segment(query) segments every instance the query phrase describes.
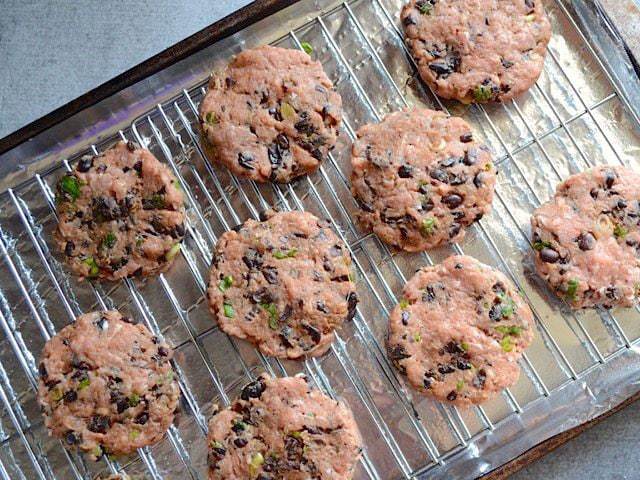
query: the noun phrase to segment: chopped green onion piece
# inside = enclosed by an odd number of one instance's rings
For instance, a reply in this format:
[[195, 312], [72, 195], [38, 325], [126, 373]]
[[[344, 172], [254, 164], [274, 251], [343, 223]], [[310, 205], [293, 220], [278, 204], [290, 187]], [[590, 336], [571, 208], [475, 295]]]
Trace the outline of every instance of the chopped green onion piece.
[[463, 343], [462, 341], [460, 345], [462, 349], [466, 352], [469, 350], [469, 346], [468, 343], [464, 342]]
[[224, 302], [223, 307], [225, 317], [230, 318], [234, 318], [235, 314], [235, 312], [233, 306], [229, 303]]
[[510, 326], [501, 326], [495, 327], [495, 330], [502, 334], [504, 337], [504, 335], [508, 335], [519, 336], [521, 332], [525, 329], [522, 327], [514, 325]]
[[421, 334], [419, 333], [415, 333], [413, 337], [414, 341], [417, 343], [419, 343], [421, 340]]
[[66, 175], [59, 180], [59, 186], [60, 190], [70, 196], [73, 201], [77, 200], [80, 195], [80, 183], [78, 179], [73, 175]]
[[212, 449], [224, 449], [224, 445], [219, 441], [215, 440], [210, 443]]
[[139, 430], [135, 430], [135, 429], [130, 432], [130, 439], [133, 440], [137, 439], [139, 436], [141, 432]]
[[166, 206], [164, 195], [158, 193], [154, 193], [150, 198], [144, 200], [143, 202], [145, 209], [164, 209]]
[[252, 478], [257, 475], [258, 472], [264, 462], [264, 458], [262, 454], [263, 453], [257, 452], [252, 455], [249, 466], [250, 474]]
[[282, 101], [281, 105], [280, 110], [283, 120], [293, 120], [297, 117], [297, 113], [295, 109], [287, 102]]
[[473, 91], [473, 95], [474, 99], [478, 102], [486, 102], [491, 99], [493, 95], [491, 87], [488, 85], [477, 85]]
[[212, 126], [218, 123], [218, 120], [216, 114], [213, 112], [207, 112], [207, 114], [205, 116], [205, 123]]
[[86, 257], [88, 258], [84, 259], [82, 263], [83, 263], [89, 267], [89, 277], [93, 277], [97, 276], [99, 272], [99, 268], [97, 263], [93, 257]]
[[98, 445], [91, 450], [91, 455], [97, 458], [99, 458], [103, 455], [103, 451], [101, 446]]
[[225, 292], [228, 289], [233, 285], [233, 276], [229, 275], [223, 278], [220, 282], [218, 286], [218, 287], [221, 292]]
[[307, 42], [303, 42], [301, 43], [301, 47], [308, 55], [312, 55], [313, 51], [313, 48], [311, 44]]
[[493, 164], [489, 162], [485, 164], [484, 169], [485, 171], [489, 171], [493, 168]]
[[289, 433], [289, 437], [290, 436], [297, 439], [302, 439], [302, 432], [298, 431], [293, 431]]
[[140, 398], [138, 394], [134, 393], [128, 397], [128, 402], [131, 407], [133, 407], [137, 406], [140, 402]]
[[576, 296], [579, 284], [578, 280], [574, 279], [572, 279], [568, 281], [567, 285], [566, 298], [571, 301], [575, 301], [576, 300]]
[[117, 241], [117, 237], [116, 236], [113, 232], [108, 232], [105, 236], [102, 241], [102, 247], [105, 248], [110, 249], [114, 247]]
[[421, 14], [426, 15], [430, 15], [432, 12], [433, 8], [433, 4], [428, 0], [424, 0], [421, 2], [417, 2], [417, 4], [416, 5]]
[[175, 243], [171, 248], [165, 255], [166, 261], [172, 261], [176, 256], [179, 252], [181, 248], [181, 244], [179, 243]]
[[86, 388], [90, 385], [90, 380], [88, 377], [84, 377], [78, 384], [78, 390], [82, 390]]
[[281, 251], [277, 251], [273, 254], [276, 259], [280, 259], [291, 258], [295, 257], [299, 251], [295, 248], [293, 248], [285, 252]]
[[462, 380], [458, 380], [456, 384], [456, 390], [459, 391], [463, 390], [465, 384], [464, 380], [460, 379]]
[[505, 336], [500, 342], [501, 347], [504, 352], [510, 352], [513, 350], [512, 337], [510, 336]]
[[234, 422], [234, 426], [235, 428], [243, 431], [246, 430], [247, 424], [244, 422], [239, 420]]
[[260, 303], [259, 305], [266, 311], [268, 312], [269, 316], [269, 327], [274, 330], [278, 330], [278, 322], [279, 318], [276, 305], [273, 303]]
[[435, 232], [437, 228], [437, 222], [435, 218], [429, 217], [431, 218], [428, 218], [424, 219], [420, 227], [420, 230], [423, 236], [429, 236], [435, 233]]
[[410, 304], [408, 300], [406, 299], [401, 299], [399, 303], [400, 308], [402, 309], [406, 309]]
[[540, 251], [545, 248], [548, 248], [552, 246], [550, 242], [544, 241], [536, 241], [538, 242], [534, 242], [533, 245], [534, 250], [539, 251]]
[[137, 236], [136, 237], [136, 246], [139, 247], [144, 243], [144, 237], [140, 235], [139, 235]]
[[618, 224], [614, 227], [614, 228], [613, 232], [615, 237], [618, 238], [625, 238], [629, 231], [625, 226]]
[[62, 389], [56, 388], [55, 389], [51, 391], [51, 396], [52, 400], [56, 402], [61, 400], [63, 398], [63, 394], [61, 390]]

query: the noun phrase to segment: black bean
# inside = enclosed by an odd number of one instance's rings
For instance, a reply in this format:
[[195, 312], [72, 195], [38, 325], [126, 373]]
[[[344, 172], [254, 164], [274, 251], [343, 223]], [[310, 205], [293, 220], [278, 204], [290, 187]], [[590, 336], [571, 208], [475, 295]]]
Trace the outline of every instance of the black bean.
[[449, 179], [449, 177], [445, 171], [441, 169], [435, 169], [430, 172], [430, 177], [434, 179], [439, 181], [439, 182], [447, 184]]
[[118, 414], [121, 414], [130, 407], [129, 402], [127, 398], [123, 396], [122, 396], [117, 399], [116, 403], [116, 407]]
[[605, 184], [607, 189], [610, 189], [613, 185], [615, 181], [616, 177], [616, 173], [608, 171], [610, 172], [606, 172], [605, 177]]
[[318, 329], [311, 325], [307, 324], [302, 324], [302, 325], [309, 334], [312, 341], [316, 344], [320, 343], [321, 337], [321, 333]]
[[94, 415], [90, 420], [87, 428], [92, 432], [105, 434], [110, 425], [110, 421], [108, 417], [100, 415]]
[[410, 312], [405, 310], [404, 309], [401, 313], [401, 320], [403, 325], [407, 327], [408, 323], [410, 316]]
[[66, 392], [65, 392], [63, 396], [63, 399], [65, 403], [71, 403], [77, 400], [78, 396], [76, 391], [74, 390], [70, 390]]
[[234, 445], [239, 448], [241, 448], [245, 447], [248, 443], [248, 442], [246, 439], [242, 438], [238, 438], [234, 439]]
[[592, 233], [587, 232], [582, 234], [578, 238], [578, 245], [581, 250], [586, 251], [591, 250], [595, 248], [596, 240]]
[[270, 284], [277, 284], [278, 282], [278, 272], [276, 268], [274, 267], [268, 266], [264, 266], [261, 270], [262, 274], [266, 281]]
[[94, 160], [93, 156], [88, 155], [87, 156], [83, 156], [78, 163], [77, 167], [77, 171], [81, 172], [83, 173], [88, 171], [92, 168]]
[[456, 363], [456, 367], [460, 370], [467, 370], [472, 368], [471, 364], [470, 363], [466, 361], [461, 359], [457, 359]]
[[409, 15], [403, 19], [403, 25], [406, 26], [416, 25], [416, 22], [412, 15]]
[[79, 440], [75, 433], [72, 431], [70, 431], [65, 434], [65, 442], [69, 445], [74, 445], [79, 442]]
[[456, 370], [455, 369], [452, 365], [448, 364], [444, 365], [439, 365], [438, 368], [438, 372], [443, 375], [449, 374], [454, 372]]
[[249, 248], [246, 252], [242, 259], [246, 266], [250, 269], [259, 269], [262, 267], [263, 263], [262, 255], [255, 249]]
[[433, 378], [425, 375], [424, 380], [423, 379], [423, 384], [425, 389], [430, 389], [432, 385], [433, 381]]
[[250, 398], [260, 398], [262, 394], [265, 390], [266, 386], [262, 380], [260, 379], [250, 383], [243, 388], [241, 394], [241, 399], [246, 401]]
[[394, 345], [389, 347], [388, 352], [389, 358], [394, 361], [402, 360], [411, 357], [411, 355], [407, 353], [406, 349], [401, 345]]
[[109, 324], [107, 318], [103, 317], [101, 317], [96, 323], [97, 328], [102, 331], [106, 330], [108, 328]]
[[511, 68], [514, 64], [514, 63], [510, 61], [503, 58], [502, 57], [501, 62], [502, 66], [506, 69]]
[[456, 164], [456, 163], [461, 160], [457, 157], [455, 157], [451, 156], [453, 157], [448, 157], [448, 158], [439, 162], [439, 166], [443, 168], [449, 168]]
[[316, 303], [316, 309], [321, 312], [325, 314], [329, 314], [329, 310], [326, 305], [323, 301], [319, 301], [317, 302]]
[[398, 168], [398, 174], [400, 178], [412, 178], [413, 176], [413, 169], [411, 166], [407, 165], [403, 165]]
[[448, 353], [454, 355], [460, 355], [465, 353], [465, 351], [457, 342], [451, 341], [445, 345], [444, 350]]
[[158, 349], [158, 355], [162, 356], [163, 357], [167, 357], [169, 354], [169, 350], [163, 346], [160, 346]]
[[618, 199], [617, 203], [616, 204], [616, 208], [621, 210], [626, 209], [628, 205], [626, 201], [623, 199]]
[[442, 202], [450, 209], [454, 209], [461, 205], [463, 201], [463, 199], [460, 195], [456, 194], [449, 194], [442, 198]]
[[283, 151], [289, 150], [290, 146], [289, 140], [287, 136], [285, 134], [279, 133], [276, 138], [276, 142], [279, 148]]
[[356, 311], [356, 307], [358, 303], [359, 300], [356, 292], [350, 292], [347, 298], [348, 307], [348, 311], [346, 321], [352, 320], [354, 316]]
[[474, 378], [472, 382], [472, 385], [477, 388], [483, 388], [485, 384], [486, 378], [486, 372], [484, 369], [480, 369], [477, 374]]
[[454, 238], [459, 233], [461, 229], [461, 225], [458, 223], [453, 223], [450, 228], [449, 231], [449, 238]]
[[418, 188], [418, 192], [424, 195], [428, 194], [429, 193], [429, 189], [428, 184], [424, 183], [420, 183]]
[[44, 363], [41, 362], [38, 367], [38, 371], [40, 376], [40, 378], [44, 379], [48, 376], [46, 368], [44, 364]]
[[475, 164], [477, 162], [478, 152], [476, 149], [471, 149], [467, 151], [466, 150], [463, 162], [466, 166], [471, 166]]
[[433, 200], [429, 197], [423, 197], [421, 204], [421, 207], [422, 211], [428, 212], [432, 210], [435, 206]]
[[254, 163], [254, 159], [250, 154], [242, 153], [242, 152], [238, 154], [238, 164], [242, 167], [248, 170], [254, 170], [253, 161]]
[[462, 173], [457, 174], [449, 175], [449, 183], [454, 186], [462, 185], [462, 184], [466, 183], [468, 178], [466, 174]]
[[247, 296], [252, 303], [257, 304], [268, 304], [273, 302], [273, 297], [269, 291], [268, 293], [267, 288], [263, 287], [253, 292], [249, 292]]
[[329, 248], [329, 254], [333, 257], [337, 257], [342, 255], [342, 246], [338, 244], [336, 244]]
[[90, 369], [90, 368], [89, 364], [85, 362], [80, 360], [74, 355], [71, 362], [72, 367], [79, 370], [85, 371]]
[[149, 415], [148, 412], [142, 412], [135, 418], [134, 423], [142, 425], [146, 424], [149, 419]]
[[540, 252], [540, 257], [543, 262], [548, 263], [557, 263], [560, 258], [560, 257], [559, 253], [551, 248], [547, 247], [544, 247]]
[[479, 189], [483, 187], [484, 185], [484, 177], [483, 172], [481, 172], [475, 175], [473, 182], [475, 187]]
[[451, 391], [447, 396], [447, 400], [452, 401], [456, 400], [457, 398], [457, 394], [455, 391]]
[[268, 112], [276, 121], [282, 121], [283, 119], [280, 110], [274, 107], [273, 107], [269, 109]]
[[535, 4], [534, 0], [525, 0], [525, 4], [528, 8], [532, 9], [535, 8]]
[[436, 299], [436, 295], [434, 287], [432, 285], [428, 285], [425, 289], [425, 291], [422, 296], [422, 301], [425, 302], [432, 302]]
[[130, 317], [126, 316], [122, 316], [121, 319], [123, 322], [128, 323], [133, 325], [137, 325], [139, 322], [139, 321]]
[[127, 148], [130, 152], [134, 152], [138, 147], [139, 146], [135, 143], [131, 141], [127, 141], [127, 145], [126, 143]]
[[493, 305], [489, 311], [489, 319], [492, 321], [499, 321], [502, 317], [502, 308], [500, 304], [495, 304], [497, 305]]
[[463, 143], [468, 143], [473, 141], [473, 136], [471, 132], [467, 133], [466, 133], [460, 136], [460, 141]]

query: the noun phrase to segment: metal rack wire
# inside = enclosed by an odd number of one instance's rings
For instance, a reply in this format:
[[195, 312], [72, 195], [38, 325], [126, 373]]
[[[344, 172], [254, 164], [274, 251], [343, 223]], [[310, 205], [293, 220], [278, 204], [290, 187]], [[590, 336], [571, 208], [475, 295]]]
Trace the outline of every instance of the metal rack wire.
[[[300, 48], [303, 41], [310, 43], [346, 101], [342, 142], [317, 173], [286, 186], [256, 184], [235, 178], [205, 158], [198, 134], [197, 106], [205, 91], [203, 82], [133, 121], [130, 127], [88, 151], [95, 154], [120, 139], [136, 140], [167, 163], [184, 187], [188, 207], [184, 248], [172, 271], [146, 281], [129, 280], [111, 285], [80, 283], [69, 277], [49, 245], [56, 219], [51, 185], [84, 151], [0, 196], [0, 324], [3, 335], [0, 345], [0, 400], [5, 410], [0, 422], [0, 479], [90, 478], [99, 471], [143, 473], [152, 478], [206, 478], [205, 437], [213, 404], [228, 405], [241, 386], [263, 370], [277, 376], [304, 372], [327, 394], [345, 399], [354, 411], [365, 438], [365, 452], [356, 477], [378, 479], [420, 477], [445, 466], [472, 443], [556, 392], [636, 344], [640, 336], [638, 311], [571, 313], [528, 276], [517, 253], [530, 246], [528, 228], [513, 202], [524, 202], [527, 210], [544, 200], [546, 182], [558, 182], [569, 170], [586, 168], [597, 161], [583, 145], [587, 138], [581, 131], [587, 121], [610, 151], [612, 161], [627, 163], [619, 145], [601, 118], [600, 111], [626, 102], [560, 0], [552, 6], [558, 36], [576, 41], [603, 74], [603, 92], [589, 100], [573, 82], [568, 68], [550, 48], [546, 70], [558, 78], [537, 83], [530, 95], [502, 106], [472, 108], [463, 113], [496, 152], [496, 163], [505, 174], [497, 188], [494, 214], [473, 227], [462, 244], [415, 256], [394, 254], [372, 234], [363, 234], [352, 221], [356, 205], [349, 193], [348, 148], [360, 124], [381, 119], [388, 111], [425, 103], [448, 112], [449, 107], [417, 80], [416, 69], [392, 14], [396, 0], [354, 0], [338, 4], [274, 42], [277, 46]], [[354, 321], [339, 332], [327, 356], [302, 362], [283, 362], [273, 359], [222, 333], [209, 318], [204, 295], [212, 248], [222, 232], [272, 206], [310, 211], [329, 220], [350, 249], [357, 267], [360, 302]], [[144, 322], [154, 333], [167, 337], [179, 351], [174, 361], [182, 394], [183, 419], [160, 445], [139, 450], [137, 457], [89, 464], [47, 436], [36, 405], [37, 359], [43, 343], [84, 310], [119, 308]], [[468, 253], [504, 271], [513, 280], [534, 311], [539, 337], [520, 362], [524, 374], [513, 388], [505, 390], [500, 398], [468, 411], [426, 400], [410, 391], [387, 360], [384, 346], [385, 322], [401, 288], [416, 266], [432, 264], [452, 253]], [[560, 163], [552, 143], [559, 141], [575, 150], [579, 163]], [[553, 87], [576, 103], [572, 108], [558, 102]], [[546, 111], [543, 128], [531, 116]], [[537, 168], [545, 171], [544, 182], [531, 173]], [[521, 130], [514, 138], [514, 124]], [[638, 127], [637, 117], [628, 122]]]

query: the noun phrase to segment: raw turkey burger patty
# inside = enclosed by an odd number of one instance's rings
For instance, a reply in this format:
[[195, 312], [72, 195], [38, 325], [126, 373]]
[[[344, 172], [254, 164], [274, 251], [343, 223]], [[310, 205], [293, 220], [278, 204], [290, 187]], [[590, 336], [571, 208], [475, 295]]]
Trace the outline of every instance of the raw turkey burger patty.
[[616, 306], [631, 307], [637, 303], [640, 290], [640, 175], [633, 171], [622, 167], [601, 166], [573, 176], [558, 186], [554, 197], [535, 211], [531, 220], [537, 270], [555, 292], [575, 308], [581, 308], [601, 306], [608, 308]]
[[551, 37], [551, 27], [544, 11], [541, 0], [412, 0], [402, 9], [401, 18], [405, 31], [406, 41], [416, 60], [422, 79], [431, 86], [437, 95], [449, 99], [457, 99], [465, 103], [474, 102], [501, 101], [510, 99], [527, 90], [535, 83], [542, 70], [547, 46]]
[[200, 106], [200, 119], [205, 149], [211, 158], [225, 166], [234, 174], [261, 182], [287, 183], [299, 176], [315, 171], [335, 145], [342, 116], [342, 102], [319, 62], [314, 61], [303, 51], [264, 46], [241, 52], [224, 71], [213, 74], [208, 86], [208, 91]]
[[416, 389], [441, 401], [446, 401], [459, 405], [479, 404], [504, 388], [516, 383], [519, 373], [518, 360], [533, 338], [533, 321], [532, 312], [511, 283], [502, 273], [468, 256], [451, 256], [439, 265], [420, 269], [406, 284], [400, 303], [394, 309], [390, 317], [388, 348], [390, 358]]
[[306, 212], [275, 213], [271, 211], [266, 213], [262, 222], [248, 220], [235, 231], [225, 233], [216, 245], [208, 290], [210, 308], [222, 329], [227, 333], [250, 341], [258, 346], [265, 354], [285, 358], [298, 358], [304, 355], [319, 356], [328, 349], [333, 338], [333, 331], [345, 321], [353, 317], [357, 301], [355, 286], [351, 278], [351, 257], [347, 248], [331, 229], [327, 223]]
[[304, 377], [290, 377], [277, 379], [264, 375], [242, 389], [241, 397], [228, 408], [223, 410], [212, 417], [209, 424], [208, 446], [209, 480], [259, 479], [264, 480], [301, 480], [306, 479], [347, 480], [353, 478], [353, 471], [361, 453], [361, 438], [351, 411], [344, 405], [310, 388]]
[[46, 425], [52, 435], [58, 438], [69, 448], [77, 448], [97, 460], [104, 454], [115, 455], [128, 454], [136, 449], [159, 442], [172, 422], [179, 398], [179, 389], [170, 363], [173, 353], [171, 348], [154, 336], [142, 325], [136, 325], [116, 311], [98, 311], [82, 315], [46, 343], [39, 366], [40, 377], [38, 399], [44, 413]]
[[465, 233], [464, 229], [490, 211], [496, 177], [491, 155], [484, 145], [474, 140], [470, 127], [465, 121], [457, 117], [447, 117], [444, 113], [426, 109], [390, 113], [380, 124], [366, 125], [359, 130], [352, 150], [352, 192], [360, 207], [358, 218], [365, 228], [374, 232], [386, 243], [411, 252], [427, 250], [446, 243], [460, 241]]
[[185, 212], [182, 193], [173, 174], [146, 149], [139, 148], [133, 143], [120, 142], [100, 155], [82, 157], [74, 170], [61, 178], [58, 182], [56, 190], [56, 207], [59, 223], [54, 236], [57, 244], [71, 270], [80, 277], [98, 278], [115, 280], [136, 275], [150, 275], [159, 273], [167, 269], [178, 252], [184, 233]]

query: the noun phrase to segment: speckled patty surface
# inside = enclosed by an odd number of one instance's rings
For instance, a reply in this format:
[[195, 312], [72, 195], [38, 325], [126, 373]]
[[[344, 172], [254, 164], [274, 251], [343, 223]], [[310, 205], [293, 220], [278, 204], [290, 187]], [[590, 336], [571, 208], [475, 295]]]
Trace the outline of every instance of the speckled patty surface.
[[554, 197], [535, 211], [531, 220], [536, 266], [539, 274], [557, 294], [575, 308], [602, 306], [608, 308], [616, 306], [630, 307], [637, 303], [640, 291], [640, 174], [622, 167], [601, 166], [572, 176], [558, 186]]
[[504, 274], [468, 256], [451, 256], [438, 266], [422, 268], [410, 279], [403, 290], [402, 299], [390, 316], [388, 352], [391, 359], [416, 389], [441, 401], [447, 401], [461, 406], [481, 403], [517, 381], [519, 374], [518, 358], [533, 339], [533, 317], [530, 309]]
[[131, 276], [156, 274], [167, 269], [178, 252], [185, 232], [184, 227], [185, 214], [182, 192], [169, 168], [161, 163], [146, 149], [139, 148], [134, 144], [121, 142], [100, 155], [83, 157], [72, 171], [59, 179], [56, 189], [56, 207], [59, 223], [54, 235], [56, 242], [72, 272], [81, 277], [115, 280]]
[[491, 155], [485, 146], [474, 140], [470, 126], [458, 117], [447, 117], [444, 113], [426, 109], [390, 113], [380, 124], [366, 125], [359, 130], [352, 150], [352, 192], [360, 207], [358, 218], [365, 229], [375, 232], [386, 243], [408, 251], [421, 251], [446, 243], [463, 239], [466, 227], [490, 211], [496, 177]]
[[350, 480], [361, 451], [361, 438], [351, 412], [345, 405], [311, 389], [303, 377], [291, 377], [276, 379], [264, 375], [243, 389], [241, 396], [228, 408], [221, 411], [212, 417], [209, 424], [208, 446], [209, 480], [255, 479], [266, 480], [297, 480], [312, 479]]
[[136, 325], [116, 311], [97, 311], [80, 316], [74, 323], [64, 328], [46, 343], [39, 366], [40, 378], [38, 396], [50, 434], [60, 439], [68, 448], [77, 449], [96, 459], [105, 454], [122, 455], [159, 441], [172, 423], [179, 398], [179, 389], [170, 363], [173, 353], [172, 349], [153, 335], [142, 325]]
[[536, 81], [542, 70], [547, 46], [551, 37], [551, 27], [540, 0], [410, 0], [401, 12], [407, 43], [417, 62], [421, 76], [433, 89], [437, 95], [449, 99], [457, 99], [465, 103], [507, 100], [529, 89]]
[[335, 144], [342, 115], [342, 102], [319, 62], [314, 61], [305, 52], [266, 46], [241, 52], [224, 71], [213, 74], [208, 86], [208, 91], [200, 106], [200, 118], [205, 146], [210, 157], [230, 169], [231, 173], [260, 182], [286, 183], [300, 176], [315, 171]]
[[347, 248], [331, 229], [328, 222], [319, 219], [307, 212], [291, 212], [277, 213], [270, 211], [264, 214], [262, 222], [248, 220], [235, 231], [225, 233], [216, 245], [208, 290], [210, 308], [220, 326], [226, 333], [251, 341], [265, 354], [285, 358], [298, 358], [304, 355], [318, 356], [325, 352], [331, 344], [334, 329], [353, 317], [357, 301], [354, 283], [351, 279], [351, 257]]

